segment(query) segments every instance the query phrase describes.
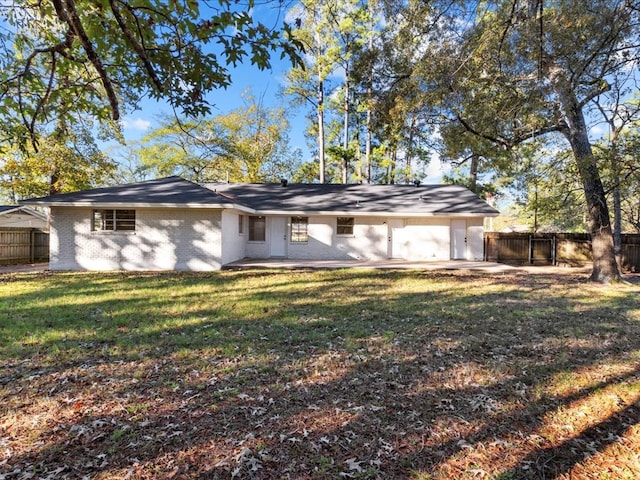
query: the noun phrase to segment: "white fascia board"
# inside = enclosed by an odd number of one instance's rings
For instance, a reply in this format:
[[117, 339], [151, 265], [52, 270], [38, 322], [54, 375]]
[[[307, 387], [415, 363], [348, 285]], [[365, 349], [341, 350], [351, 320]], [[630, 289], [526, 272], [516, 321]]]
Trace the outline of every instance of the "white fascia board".
[[30, 214], [31, 215], [46, 221], [48, 220], [48, 216], [45, 214], [29, 207], [25, 206], [24, 206], [22, 207], [21, 207], [23, 211]]
[[500, 213], [455, 213], [401, 212], [384, 212], [350, 211], [268, 211], [258, 210], [253, 213], [260, 215], [270, 215], [275, 216], [279, 215], [294, 216], [325, 216], [364, 217], [390, 217], [409, 218], [432, 217], [477, 217], [481, 218], [488, 217], [496, 217]]
[[13, 208], [2, 211], [0, 211], [0, 215], [10, 214], [11, 213], [22, 210], [23, 209], [27, 207], [20, 206], [16, 206]]
[[234, 204], [231, 206], [225, 207], [229, 210], [242, 213], [256, 214], [256, 210], [245, 206], [243, 205]]
[[190, 203], [152, 203], [110, 202], [106, 203], [98, 202], [52, 202], [48, 201], [44, 202], [34, 201], [29, 204], [53, 207], [79, 207], [102, 208], [127, 208], [131, 209], [138, 208], [183, 208], [206, 209], [233, 209], [253, 214], [254, 210], [243, 205], [223, 203], [210, 204]]
[[24, 205], [20, 205], [7, 210], [0, 212], [0, 216], [1, 215], [17, 212], [23, 212], [25, 213], [41, 219], [45, 221], [49, 218], [46, 215], [36, 210]]

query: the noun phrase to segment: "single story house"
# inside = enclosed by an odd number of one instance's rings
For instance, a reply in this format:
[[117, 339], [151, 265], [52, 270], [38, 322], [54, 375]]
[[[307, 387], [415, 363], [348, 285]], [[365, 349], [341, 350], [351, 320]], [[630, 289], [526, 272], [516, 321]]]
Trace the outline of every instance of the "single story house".
[[34, 228], [42, 230], [48, 230], [48, 219], [46, 215], [26, 206], [14, 205], [0, 205], [0, 228]]
[[329, 260], [352, 259], [399, 259], [426, 261], [458, 259], [479, 260], [483, 258], [483, 218], [497, 216], [499, 212], [464, 187], [452, 185], [387, 185], [287, 184], [198, 184], [173, 176], [131, 184], [25, 200], [24, 204], [50, 207], [50, 269], [55, 270], [176, 270], [199, 271], [216, 270], [229, 263], [244, 258], [276, 258]]

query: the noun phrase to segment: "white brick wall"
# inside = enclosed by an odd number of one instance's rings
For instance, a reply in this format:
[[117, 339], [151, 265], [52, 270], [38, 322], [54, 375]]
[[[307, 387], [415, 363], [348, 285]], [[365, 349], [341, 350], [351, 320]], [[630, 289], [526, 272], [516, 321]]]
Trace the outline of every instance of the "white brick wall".
[[[451, 256], [451, 219], [434, 217], [395, 219], [384, 217], [355, 217], [354, 235], [350, 236], [336, 236], [336, 218], [325, 216], [310, 216], [308, 227], [309, 240], [305, 243], [287, 242], [287, 257], [293, 259], [316, 259], [320, 260], [351, 259], [366, 259], [375, 260], [388, 258], [390, 230], [391, 226], [395, 227], [393, 233], [393, 257], [418, 261], [430, 261], [449, 260]], [[469, 260], [482, 259], [483, 250], [482, 235], [482, 218], [470, 218], [466, 220], [468, 242], [467, 249]], [[247, 244], [247, 256], [251, 258], [269, 258], [269, 235], [264, 243]], [[287, 239], [290, 235], [290, 217], [287, 217]], [[270, 220], [269, 216], [266, 222], [269, 226]]]
[[309, 240], [305, 243], [289, 243], [288, 248], [288, 257], [294, 259], [317, 259], [321, 260], [332, 259], [352, 259], [357, 258], [353, 248], [349, 248], [349, 239], [342, 237], [338, 237], [334, 234], [336, 219], [329, 217], [313, 216], [309, 217], [308, 230]]
[[136, 232], [91, 232], [92, 208], [54, 207], [51, 212], [51, 251], [50, 268], [54, 270], [176, 270], [201, 271], [218, 270], [221, 265], [221, 211], [209, 209], [160, 209], [142, 208], [136, 209]]
[[239, 214], [227, 211], [222, 211], [222, 258], [221, 262], [223, 265], [245, 257], [246, 253], [246, 239], [248, 235], [248, 226], [247, 215], [243, 215], [243, 220], [244, 230], [242, 234], [239, 233]]
[[[248, 226], [246, 222], [243, 236], [238, 233], [238, 217], [237, 213], [208, 209], [158, 209], [142, 208], [136, 210], [136, 232], [91, 232], [92, 208], [54, 207], [51, 211], [50, 268], [54, 270], [177, 270], [200, 271], [218, 270], [222, 265], [244, 257], [255, 258], [268, 258], [270, 254], [269, 241], [270, 217], [267, 218], [267, 237], [265, 242], [248, 242]], [[339, 236], [335, 234], [336, 217], [311, 216], [308, 225], [309, 241], [305, 243], [290, 243], [290, 217], [287, 217], [287, 257], [294, 259], [386, 259], [389, 252], [389, 226], [394, 224], [394, 257], [421, 261], [450, 260], [450, 218], [407, 218], [394, 223], [386, 217], [356, 217], [353, 236]], [[482, 260], [482, 218], [467, 220], [467, 255], [470, 260]]]

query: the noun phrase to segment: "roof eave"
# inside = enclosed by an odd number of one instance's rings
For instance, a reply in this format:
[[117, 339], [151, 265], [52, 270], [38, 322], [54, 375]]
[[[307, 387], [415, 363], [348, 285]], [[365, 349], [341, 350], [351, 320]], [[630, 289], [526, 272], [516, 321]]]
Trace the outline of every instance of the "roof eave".
[[18, 205], [13, 208], [2, 211], [0, 215], [2, 215], [21, 211], [45, 221], [48, 219], [46, 215], [25, 205]]
[[11, 213], [22, 210], [26, 208], [28, 208], [24, 206], [15, 206], [15, 207], [0, 211], [0, 215], [10, 214]]
[[53, 207], [79, 207], [102, 208], [186, 208], [209, 209], [233, 209], [253, 214], [254, 210], [243, 205], [227, 203], [165, 203], [129, 202], [97, 202], [85, 201], [69, 202], [39, 201], [28, 201], [28, 205], [35, 205]]
[[286, 215], [309, 216], [339, 216], [362, 217], [396, 217], [409, 218], [432, 217], [495, 217], [499, 215], [499, 212], [488, 213], [480, 212], [405, 212], [373, 211], [352, 210], [342, 211], [323, 211], [301, 210], [256, 210], [254, 214], [261, 215]]

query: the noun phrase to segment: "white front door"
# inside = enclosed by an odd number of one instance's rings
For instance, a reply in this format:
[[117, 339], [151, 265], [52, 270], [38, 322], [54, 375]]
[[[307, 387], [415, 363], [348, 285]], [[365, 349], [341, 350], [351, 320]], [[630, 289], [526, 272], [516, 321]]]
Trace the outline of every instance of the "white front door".
[[402, 247], [402, 231], [404, 227], [404, 219], [390, 218], [387, 221], [388, 236], [387, 257], [391, 259], [396, 258], [404, 258]]
[[451, 258], [454, 260], [461, 260], [467, 258], [467, 235], [466, 220], [451, 220]]
[[270, 257], [286, 257], [287, 225], [287, 217], [270, 217], [270, 232], [269, 236], [270, 248]]

